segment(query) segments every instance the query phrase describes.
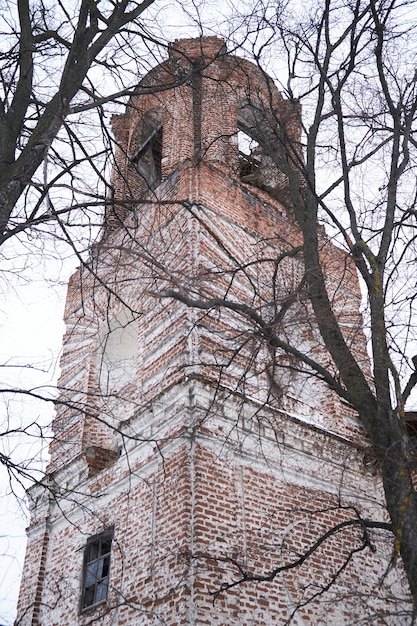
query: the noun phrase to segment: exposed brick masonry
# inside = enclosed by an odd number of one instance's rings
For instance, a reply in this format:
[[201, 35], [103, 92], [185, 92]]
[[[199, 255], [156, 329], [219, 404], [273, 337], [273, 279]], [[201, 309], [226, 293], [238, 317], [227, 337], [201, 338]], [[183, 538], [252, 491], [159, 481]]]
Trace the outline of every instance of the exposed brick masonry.
[[[238, 127], [268, 132], [277, 145], [285, 136], [299, 152], [300, 127], [298, 103], [285, 101], [264, 73], [249, 62], [227, 54], [223, 40], [211, 37], [173, 42], [168, 59], [143, 79], [141, 86], [174, 84], [172, 89], [132, 98], [125, 114], [112, 119], [117, 149], [113, 174], [114, 206], [107, 209], [103, 239], [91, 252], [93, 270], [118, 296], [112, 295], [84, 268], [70, 280], [65, 315], [67, 328], [61, 365], [60, 398], [56, 414], [46, 490], [40, 485], [29, 492], [32, 512], [17, 624], [51, 626], [99, 624], [104, 626], [179, 625], [258, 626], [287, 623], [295, 609], [301, 624], [400, 624], [405, 606], [401, 568], [386, 570], [391, 556], [389, 537], [383, 531], [371, 535], [373, 550], [363, 547], [364, 528], [352, 525], [329, 537], [304, 563], [265, 582], [247, 582], [218, 593], [245, 574], [264, 575], [301, 557], [326, 531], [356, 516], [383, 518], [383, 495], [378, 477], [364, 465], [368, 444], [353, 409], [340, 401], [317, 379], [300, 373], [300, 362], [262, 342], [257, 326], [249, 318], [224, 307], [192, 308], [164, 295], [170, 289], [202, 303], [215, 299], [244, 304], [270, 321], [287, 297], [293, 303], [274, 331], [331, 368], [302, 286], [303, 267], [300, 253], [290, 253], [303, 242], [288, 203], [284, 201], [286, 177], [267, 155], [256, 153], [257, 172], [250, 185], [239, 177]], [[360, 292], [355, 270], [345, 253], [330, 243], [322, 232], [322, 258], [334, 308], [359, 361], [368, 363], [360, 313]], [[114, 526], [109, 590], [106, 602], [80, 613], [84, 548], [88, 538]], [[162, 123], [162, 147], [152, 144]], [[361, 549], [345, 566], [351, 550]], [[142, 148], [144, 163], [134, 162]], [[336, 585], [328, 585], [338, 573]]]

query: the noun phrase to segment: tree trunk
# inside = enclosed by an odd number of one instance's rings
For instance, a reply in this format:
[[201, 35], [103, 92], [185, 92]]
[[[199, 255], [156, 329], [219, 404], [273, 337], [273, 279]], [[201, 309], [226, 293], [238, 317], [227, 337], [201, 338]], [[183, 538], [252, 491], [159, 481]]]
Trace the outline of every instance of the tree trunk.
[[394, 560], [400, 553], [402, 559], [416, 609], [417, 611], [417, 527], [415, 523], [417, 516], [417, 495], [413, 485], [410, 469], [403, 446], [406, 439], [406, 434], [403, 426], [392, 410], [389, 392], [388, 365], [388, 351], [385, 341], [385, 329], [383, 317], [383, 304], [378, 299], [371, 303], [372, 333], [374, 357], [377, 361], [374, 372], [376, 395], [371, 390], [362, 371], [346, 343], [333, 312], [326, 288], [326, 282], [320, 264], [317, 230], [316, 210], [304, 211], [302, 220], [298, 220], [304, 234], [304, 259], [309, 295], [324, 344], [331, 355], [355, 407], [358, 412], [380, 464], [387, 509], [393, 526], [394, 538]]

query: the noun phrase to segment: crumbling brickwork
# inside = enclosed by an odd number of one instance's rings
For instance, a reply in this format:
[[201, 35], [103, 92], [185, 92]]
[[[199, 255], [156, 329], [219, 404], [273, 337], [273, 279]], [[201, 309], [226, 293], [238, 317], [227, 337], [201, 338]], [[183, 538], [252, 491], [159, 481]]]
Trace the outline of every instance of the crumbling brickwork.
[[[358, 521], [375, 515], [383, 521], [383, 496], [378, 478], [363, 465], [368, 445], [353, 409], [336, 398], [321, 381], [305, 374], [296, 359], [260, 340], [255, 314], [270, 322], [283, 338], [319, 360], [330, 360], [322, 345], [304, 289], [300, 234], [287, 199], [283, 148], [274, 161], [256, 148], [252, 178], [241, 178], [238, 132], [266, 133], [267, 142], [284, 140], [300, 153], [299, 105], [285, 101], [267, 77], [251, 63], [227, 54], [224, 42], [212, 37], [172, 43], [169, 59], [143, 79], [125, 114], [113, 120], [116, 143], [113, 205], [107, 208], [102, 240], [91, 252], [91, 269], [83, 268], [72, 277], [68, 290], [60, 399], [56, 414], [46, 486], [31, 490], [32, 515], [17, 625], [81, 625], [267, 625], [285, 623], [296, 613], [301, 624], [397, 624], [403, 590], [400, 569], [387, 573], [389, 537], [383, 530], [373, 535]], [[322, 232], [322, 258], [335, 310], [360, 360], [367, 360], [360, 312], [360, 291], [354, 268], [345, 253], [331, 244]], [[87, 539], [111, 527], [113, 535], [107, 598], [83, 609], [80, 604], [84, 578], [84, 552]], [[292, 304], [281, 321], [275, 310], [285, 302]], [[281, 568], [270, 580], [257, 580]]]

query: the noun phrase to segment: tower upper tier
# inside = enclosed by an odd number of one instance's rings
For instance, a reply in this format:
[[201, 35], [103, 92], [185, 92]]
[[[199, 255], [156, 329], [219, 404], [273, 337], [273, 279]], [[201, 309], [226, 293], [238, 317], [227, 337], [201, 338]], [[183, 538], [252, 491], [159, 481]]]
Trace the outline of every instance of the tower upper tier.
[[115, 200], [123, 203], [141, 201], [151, 192], [159, 197], [157, 189], [162, 181], [166, 180], [186, 161], [211, 163], [223, 168], [224, 173], [238, 178], [274, 193], [285, 187], [286, 179], [284, 172], [289, 163], [300, 154], [301, 127], [298, 103], [283, 98], [270, 77], [253, 63], [228, 53], [224, 41], [216, 37], [205, 37], [197, 39], [178, 40], [169, 46], [169, 58], [146, 75], [137, 87], [137, 94], [131, 98], [124, 114], [113, 117], [113, 128], [117, 147], [113, 177]]

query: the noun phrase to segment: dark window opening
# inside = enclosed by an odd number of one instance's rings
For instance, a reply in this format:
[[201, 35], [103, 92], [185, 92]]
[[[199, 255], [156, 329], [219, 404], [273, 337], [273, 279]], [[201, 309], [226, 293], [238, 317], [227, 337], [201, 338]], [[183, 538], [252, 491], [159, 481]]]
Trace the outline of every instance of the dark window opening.
[[149, 136], [146, 140], [139, 148], [132, 158], [133, 163], [140, 174], [146, 182], [149, 189], [154, 189], [161, 182], [162, 166], [162, 125], [158, 125]]
[[113, 528], [88, 540], [85, 550], [84, 557], [83, 587], [82, 591], [81, 610], [84, 610], [106, 601], [108, 592], [109, 582], [111, 545], [113, 537]]

